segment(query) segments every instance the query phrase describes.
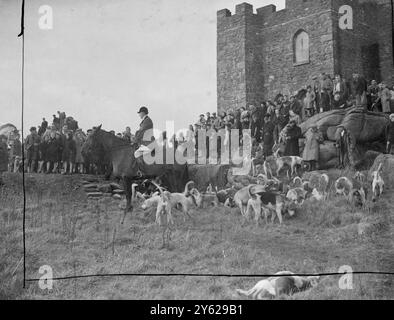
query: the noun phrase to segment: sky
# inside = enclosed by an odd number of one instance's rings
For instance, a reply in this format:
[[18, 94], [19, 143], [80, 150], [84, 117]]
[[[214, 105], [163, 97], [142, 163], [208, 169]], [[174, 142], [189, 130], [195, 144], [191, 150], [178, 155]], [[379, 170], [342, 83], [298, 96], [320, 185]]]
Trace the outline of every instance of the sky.
[[[43, 116], [50, 121], [58, 109], [78, 120], [80, 127], [85, 129], [102, 124], [104, 129], [122, 132], [127, 125], [136, 131], [140, 122], [137, 113], [140, 106], [147, 106], [156, 128], [164, 130], [166, 121], [174, 121], [177, 130], [196, 122], [200, 113], [216, 112], [216, 11], [227, 8], [234, 14], [236, 6], [241, 0], [79, 0], [26, 0], [25, 20], [25, 131], [40, 124]], [[0, 0], [0, 125], [8, 123], [21, 127], [21, 79], [22, 39], [16, 37], [20, 31], [21, 0]], [[39, 20], [43, 14], [39, 12], [39, 7], [49, 4], [53, 13], [53, 29], [43, 30], [39, 28]], [[271, 3], [276, 4], [278, 10], [284, 7], [284, 0], [250, 0], [255, 9]]]

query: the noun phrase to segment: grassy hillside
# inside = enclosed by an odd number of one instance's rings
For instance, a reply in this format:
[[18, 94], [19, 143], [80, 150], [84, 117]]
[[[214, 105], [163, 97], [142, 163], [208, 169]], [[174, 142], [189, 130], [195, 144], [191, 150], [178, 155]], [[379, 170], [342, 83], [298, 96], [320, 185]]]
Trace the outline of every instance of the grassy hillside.
[[[354, 210], [344, 199], [333, 197], [324, 203], [305, 203], [294, 219], [286, 219], [284, 225], [263, 225], [258, 227], [251, 223], [243, 228], [238, 210], [219, 209], [193, 210], [194, 221], [183, 222], [181, 213], [175, 212], [176, 226], [169, 250], [161, 250], [161, 230], [153, 223], [154, 217], [139, 209], [127, 216], [124, 225], [119, 225], [122, 214], [120, 202], [107, 197], [99, 201], [88, 200], [81, 187], [82, 178], [78, 176], [27, 175], [27, 186], [26, 238], [27, 244], [27, 278], [40, 278], [38, 271], [41, 265], [51, 265], [55, 277], [85, 274], [126, 273], [183, 273], [264, 274], [287, 270], [299, 273], [324, 272], [337, 272], [340, 266], [349, 265], [356, 271], [394, 271], [393, 233], [394, 195], [390, 190], [386, 192], [385, 198], [365, 211]], [[239, 299], [234, 290], [238, 288], [251, 288], [259, 279], [248, 278], [120, 277], [79, 279], [55, 281], [53, 291], [41, 290], [36, 282], [29, 282], [26, 289], [22, 289], [22, 208], [21, 177], [7, 173], [4, 177], [5, 187], [0, 188], [0, 298], [5, 299]], [[295, 295], [289, 299], [394, 299], [393, 278], [385, 276], [354, 275], [354, 290], [343, 291], [338, 288], [338, 276], [322, 278], [318, 287], [306, 292]], [[330, 175], [334, 178], [342, 173], [333, 170]]]

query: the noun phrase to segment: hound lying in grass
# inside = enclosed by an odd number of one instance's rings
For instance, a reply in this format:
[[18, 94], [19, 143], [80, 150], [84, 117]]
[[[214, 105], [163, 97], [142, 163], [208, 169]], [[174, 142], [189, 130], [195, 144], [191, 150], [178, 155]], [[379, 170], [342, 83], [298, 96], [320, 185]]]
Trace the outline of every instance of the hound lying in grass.
[[306, 277], [294, 276], [294, 273], [287, 271], [283, 271], [275, 274], [278, 277], [272, 277], [263, 280], [257, 283], [252, 289], [245, 291], [246, 290], [237, 289], [236, 291], [239, 295], [254, 299], [255, 300], [271, 299], [279, 296], [283, 294], [287, 295], [291, 295], [295, 293], [305, 291], [312, 287], [316, 287], [318, 284], [319, 276]]
[[377, 197], [378, 199], [382, 194], [383, 193], [385, 184], [381, 174], [382, 172], [382, 163], [381, 163], [376, 171], [375, 170], [372, 174], [373, 181], [372, 182], [372, 201], [375, 202], [377, 201]]

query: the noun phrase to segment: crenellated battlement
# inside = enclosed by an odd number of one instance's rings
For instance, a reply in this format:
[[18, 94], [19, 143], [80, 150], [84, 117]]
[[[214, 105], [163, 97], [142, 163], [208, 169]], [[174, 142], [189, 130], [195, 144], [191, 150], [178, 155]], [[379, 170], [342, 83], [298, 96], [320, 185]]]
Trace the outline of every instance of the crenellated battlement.
[[[323, 72], [332, 75], [339, 73], [348, 78], [355, 71], [363, 74], [367, 79], [371, 78], [384, 80], [389, 83], [394, 80], [393, 51], [393, 30], [391, 16], [391, 0], [286, 0], [286, 7], [278, 11], [275, 5], [267, 5], [254, 10], [253, 6], [246, 2], [236, 5], [233, 13], [228, 9], [217, 10], [217, 63], [218, 111], [244, 107], [249, 104], [257, 105], [266, 100], [271, 99], [279, 92], [293, 92], [308, 84], [313, 84], [313, 79]], [[352, 29], [340, 28], [340, 15], [344, 6], [351, 7]]]

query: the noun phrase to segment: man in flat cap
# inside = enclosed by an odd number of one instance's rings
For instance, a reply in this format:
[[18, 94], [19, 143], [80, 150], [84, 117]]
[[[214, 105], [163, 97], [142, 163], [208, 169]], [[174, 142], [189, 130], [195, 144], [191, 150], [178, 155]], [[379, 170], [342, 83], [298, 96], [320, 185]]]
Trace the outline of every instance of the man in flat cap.
[[[136, 159], [146, 153], [151, 152], [151, 151], [147, 146], [151, 144], [154, 139], [153, 134], [153, 123], [151, 119], [148, 115], [149, 112], [147, 108], [143, 106], [139, 109], [138, 114], [142, 121], [141, 121], [139, 130], [135, 132], [134, 143], [140, 147], [136, 150], [135, 155]], [[152, 135], [150, 140], [144, 140], [144, 134], [151, 129], [151, 131]]]

